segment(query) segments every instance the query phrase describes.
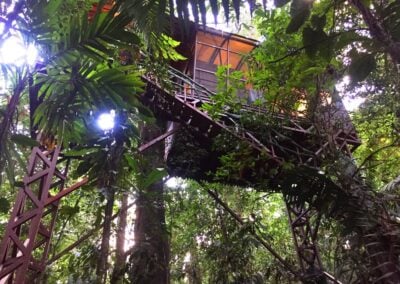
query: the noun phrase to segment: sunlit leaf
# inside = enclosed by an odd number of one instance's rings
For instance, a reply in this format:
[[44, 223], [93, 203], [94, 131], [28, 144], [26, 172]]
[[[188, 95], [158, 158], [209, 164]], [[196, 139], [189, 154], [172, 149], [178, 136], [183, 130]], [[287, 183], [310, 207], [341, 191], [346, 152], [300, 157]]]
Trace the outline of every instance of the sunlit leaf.
[[168, 174], [167, 173], [164, 168], [156, 168], [147, 175], [143, 181], [142, 184], [143, 187], [146, 188], [151, 185], [159, 181]]

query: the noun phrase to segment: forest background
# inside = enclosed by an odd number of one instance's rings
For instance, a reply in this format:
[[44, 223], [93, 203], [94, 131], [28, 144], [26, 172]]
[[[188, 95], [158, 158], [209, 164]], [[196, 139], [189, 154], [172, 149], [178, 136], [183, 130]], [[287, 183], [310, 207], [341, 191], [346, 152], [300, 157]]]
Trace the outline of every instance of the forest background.
[[[53, 238], [48, 268], [40, 281], [47, 283], [286, 283], [299, 280], [260, 245], [259, 237], [268, 242], [294, 268], [297, 264], [285, 210], [284, 198], [307, 203], [321, 212], [318, 244], [325, 269], [344, 283], [399, 280], [399, 162], [400, 6], [398, 1], [277, 0], [273, 3], [250, 1], [117, 1], [108, 13], [101, 12], [102, 2], [71, 0], [0, 1], [0, 32], [2, 53], [9, 38], [21, 35], [24, 46], [35, 45], [41, 61], [32, 63], [1, 60], [2, 87], [0, 93], [0, 236], [4, 233], [12, 205], [25, 172], [27, 159], [39, 133], [44, 137], [56, 137], [57, 143], [64, 146], [64, 155], [78, 158], [71, 164], [70, 183], [88, 175], [90, 183], [63, 200]], [[297, 192], [279, 190], [264, 179], [265, 187], [226, 185], [226, 180], [241, 180], [240, 169], [253, 162], [245, 159], [246, 151], [228, 151], [221, 159], [221, 166], [211, 178], [213, 183], [179, 180], [163, 187], [162, 181], [168, 179], [166, 165], [159, 159], [161, 149], [155, 148], [152, 154], [139, 155], [137, 149], [145, 140], [146, 132], [161, 131], [151, 112], [139, 102], [145, 86], [139, 76], [150, 72], [165, 81], [168, 62], [185, 59], [174, 50], [180, 44], [168, 37], [172, 15], [184, 22], [193, 17], [194, 21], [208, 24], [210, 11], [216, 18], [222, 15], [229, 25], [236, 25], [262, 36], [263, 40], [247, 59], [250, 67], [247, 78], [264, 96], [255, 103], [275, 113], [296, 113], [306, 104], [304, 115], [312, 120], [315, 109], [324, 103], [321, 94], [330, 94], [332, 103], [337, 104], [340, 96], [352, 96], [363, 99], [363, 103], [350, 114], [362, 143], [349, 159], [334, 148], [325, 155], [319, 171], [309, 171], [289, 160], [285, 161], [284, 178], [289, 185], [297, 184], [303, 189], [310, 187], [311, 181], [328, 186], [328, 194], [320, 188]], [[222, 67], [217, 96], [208, 111], [217, 115], [225, 107], [237, 108], [236, 91], [244, 86], [232, 83], [227, 86]], [[96, 126], [97, 115], [115, 110], [117, 124], [112, 131], [103, 131]], [[272, 117], [256, 116], [244, 118], [264, 131], [279, 127]], [[194, 145], [186, 160], [193, 161], [202, 152]], [[242, 224], [237, 222], [215, 196], [242, 218]]]

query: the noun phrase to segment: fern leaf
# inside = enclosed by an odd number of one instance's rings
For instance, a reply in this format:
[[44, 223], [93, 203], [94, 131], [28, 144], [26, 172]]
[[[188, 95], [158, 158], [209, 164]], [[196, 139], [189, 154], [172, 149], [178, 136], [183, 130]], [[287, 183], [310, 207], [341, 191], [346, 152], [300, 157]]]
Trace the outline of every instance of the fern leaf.
[[400, 190], [400, 176], [399, 176], [381, 188], [380, 192], [391, 192], [393, 193], [399, 190]]

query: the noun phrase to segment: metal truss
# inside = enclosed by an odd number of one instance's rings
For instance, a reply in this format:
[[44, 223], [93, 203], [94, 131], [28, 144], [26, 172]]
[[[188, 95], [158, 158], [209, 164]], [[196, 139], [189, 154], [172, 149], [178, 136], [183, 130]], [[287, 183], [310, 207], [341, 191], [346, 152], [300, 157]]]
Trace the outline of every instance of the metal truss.
[[[325, 130], [302, 117], [289, 117], [278, 114], [272, 115], [279, 123], [279, 129], [271, 129], [267, 137], [257, 138], [257, 134], [241, 127], [239, 122], [234, 114], [225, 113], [218, 119], [211, 118], [200, 106], [204, 103], [212, 103], [211, 97], [213, 94], [187, 76], [170, 67], [169, 72], [171, 77], [168, 88], [164, 88], [153, 76], [144, 76], [143, 78], [148, 84], [148, 89], [144, 96], [143, 101], [152, 108], [156, 115], [190, 126], [207, 137], [213, 137], [224, 131], [229, 133], [238, 139], [248, 143], [254, 150], [269, 154], [271, 167], [280, 167], [285, 160], [289, 160], [298, 165], [305, 165], [318, 169], [323, 156], [334, 147], [350, 156], [352, 152], [360, 143], [354, 128], [337, 126], [328, 124], [338, 116], [334, 111], [331, 120], [324, 123]], [[312, 210], [305, 205], [299, 206], [286, 202], [287, 210], [295, 247], [299, 260], [301, 280], [306, 283], [341, 283], [331, 275], [324, 271], [319, 254], [316, 242], [320, 218], [316, 211]], [[242, 111], [268, 114], [265, 110], [242, 104]], [[282, 134], [282, 132], [290, 133], [290, 137], [296, 137], [296, 139], [291, 139]], [[339, 114], [343, 117], [343, 110], [339, 109]]]
[[[265, 153], [270, 157], [271, 164], [278, 167], [286, 160], [290, 160], [298, 164], [306, 165], [310, 167], [319, 168], [321, 158], [333, 145], [339, 150], [351, 155], [351, 153], [360, 143], [354, 128], [337, 126], [329, 125], [329, 121], [324, 122], [325, 129], [302, 117], [287, 116], [277, 113], [271, 114], [265, 109], [244, 104], [240, 106], [243, 113], [259, 113], [272, 116], [277, 122], [276, 127], [271, 127], [269, 134], [262, 137], [262, 141], [258, 134], [242, 127], [237, 115], [226, 112], [220, 115], [218, 119], [212, 118], [200, 107], [205, 103], [212, 103], [212, 98], [214, 94], [184, 74], [171, 67], [168, 70], [170, 77], [166, 84], [161, 84], [156, 77], [149, 75], [141, 77], [148, 83], [148, 89], [143, 98], [144, 103], [151, 107], [154, 112], [158, 116], [190, 126], [207, 137], [213, 137], [222, 131], [228, 132], [238, 139], [247, 143], [257, 151]], [[331, 110], [328, 116], [335, 120], [336, 115], [339, 121], [347, 121], [347, 117], [337, 115], [335, 110]], [[284, 135], [285, 131], [289, 136]]]
[[319, 223], [319, 215], [316, 219], [312, 228], [310, 219], [314, 217], [314, 213], [308, 208], [301, 207], [296, 205], [292, 205], [286, 201], [286, 207], [295, 248], [297, 254], [301, 272], [302, 279], [317, 279], [323, 277], [323, 267], [320, 258], [316, 243], [316, 241]]
[[23, 181], [23, 185], [19, 190], [3, 239], [0, 246], [0, 284], [11, 283], [34, 283], [33, 279], [37, 278], [45, 269], [46, 261], [50, 247], [51, 238], [54, 227], [59, 206], [59, 202], [62, 197], [70, 193], [86, 183], [88, 179], [84, 179], [70, 187], [64, 188], [67, 176], [69, 160], [59, 158], [60, 150], [60, 146], [50, 150], [34, 147], [29, 159], [27, 173]]
[[319, 253], [317, 242], [318, 230], [321, 218], [320, 214], [313, 210], [305, 204], [301, 206], [292, 204], [286, 200], [286, 207], [291, 231], [296, 252], [297, 252], [298, 262], [300, 266], [300, 273], [301, 280], [305, 283], [329, 283], [342, 284], [337, 280], [324, 270]]

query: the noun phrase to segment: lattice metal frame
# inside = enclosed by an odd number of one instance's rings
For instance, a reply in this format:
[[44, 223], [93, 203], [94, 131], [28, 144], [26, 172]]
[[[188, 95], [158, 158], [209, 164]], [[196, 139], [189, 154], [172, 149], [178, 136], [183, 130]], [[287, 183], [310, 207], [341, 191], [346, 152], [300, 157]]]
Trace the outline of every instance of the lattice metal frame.
[[[304, 280], [317, 278], [323, 278], [323, 268], [316, 242], [320, 218], [316, 214], [316, 213], [309, 208], [301, 207], [294, 205], [292, 205], [286, 202], [286, 207], [291, 231], [300, 266], [301, 274]], [[313, 222], [310, 222], [311, 217], [315, 219]], [[313, 223], [314, 226], [310, 225]]]
[[[219, 120], [214, 120], [203, 110], [198, 107], [205, 102], [211, 102], [210, 98], [213, 94], [185, 75], [179, 74], [174, 69], [170, 69], [171, 80], [176, 83], [169, 92], [163, 88], [150, 76], [142, 78], [150, 84], [144, 101], [155, 110], [170, 119], [191, 126], [208, 137], [212, 137], [221, 131], [227, 131], [235, 137], [248, 143], [253, 148], [261, 152], [267, 152], [277, 168], [285, 160], [284, 155], [290, 155], [294, 163], [307, 165], [315, 168], [319, 168], [321, 156], [334, 144], [336, 148], [348, 155], [361, 143], [354, 131], [345, 131], [341, 129], [332, 129], [335, 133], [323, 143], [314, 145], [314, 149], [308, 150], [309, 145], [302, 145], [302, 141], [298, 142], [294, 141], [284, 145], [275, 139], [279, 132], [272, 133], [263, 144], [249, 131], [235, 127], [235, 121], [228, 116]], [[299, 261], [301, 277], [303, 281], [324, 280], [334, 283], [341, 283], [323, 269], [316, 242], [320, 218], [315, 211], [310, 208], [300, 207], [286, 203], [290, 226]], [[325, 135], [318, 130], [313, 123], [300, 118], [289, 118], [279, 115], [275, 115], [276, 119], [284, 121], [286, 125], [282, 125], [282, 129], [291, 132], [295, 135], [311, 137], [320, 137]], [[256, 112], [263, 111], [254, 107], [243, 105], [243, 111]]]
[[87, 179], [81, 181], [68, 188], [64, 188], [67, 175], [69, 160], [59, 158], [60, 151], [60, 147], [50, 150], [44, 150], [35, 146], [29, 159], [27, 173], [23, 181], [24, 185], [19, 190], [0, 248], [0, 283], [32, 283], [32, 280], [45, 270], [47, 256], [50, 248], [51, 237], [54, 227], [59, 205], [59, 200], [64, 196], [86, 183]]

